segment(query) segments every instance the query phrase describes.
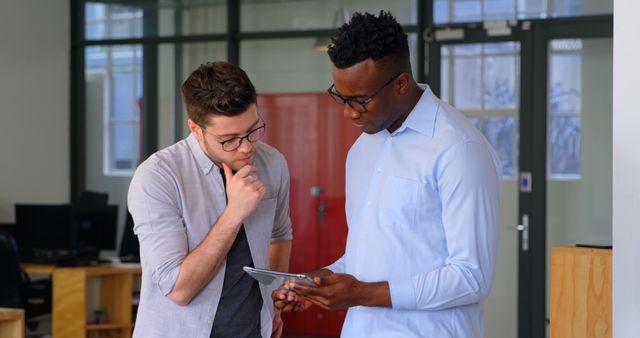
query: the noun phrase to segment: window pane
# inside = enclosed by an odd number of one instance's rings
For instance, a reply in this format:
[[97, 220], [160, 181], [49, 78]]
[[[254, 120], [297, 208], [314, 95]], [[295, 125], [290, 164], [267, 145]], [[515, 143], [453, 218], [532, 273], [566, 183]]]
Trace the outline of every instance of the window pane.
[[582, 68], [581, 45], [580, 40], [555, 40], [550, 43], [550, 60], [549, 79], [550, 83], [549, 88], [550, 113], [580, 113], [582, 109], [581, 105], [582, 99], [581, 87], [582, 79]]
[[548, 0], [517, 0], [518, 18], [522, 19], [529, 18], [545, 18], [547, 15], [547, 8]]
[[481, 13], [481, 0], [450, 0], [453, 1], [453, 16], [451, 22], [468, 22], [481, 21], [482, 16]]
[[438, 24], [461, 22], [476, 22], [489, 20], [519, 18], [517, 19], [530, 19], [554, 17], [581, 16], [613, 13], [613, 0], [433, 0], [434, 22]]
[[[519, 136], [519, 131], [517, 127], [520, 89], [519, 84], [520, 72], [519, 57], [520, 47], [519, 43], [507, 42], [498, 43], [468, 44], [445, 46], [441, 47], [441, 84], [445, 98], [449, 95], [454, 102], [453, 106], [464, 112], [475, 127], [482, 131], [485, 136], [498, 152], [502, 161], [504, 175], [512, 177], [516, 175], [517, 167]], [[448, 64], [452, 60], [454, 65]], [[450, 91], [445, 90], [452, 87]]]
[[140, 144], [139, 140], [140, 136], [139, 128], [138, 124], [125, 123], [127, 124], [113, 124], [111, 128], [111, 145], [111, 170], [133, 170], [137, 165], [139, 158], [139, 150]]
[[519, 92], [517, 86], [516, 80], [518, 77], [516, 73], [519, 68], [518, 62], [516, 56], [487, 56], [483, 59], [485, 64], [484, 69], [485, 73], [484, 78], [485, 83], [484, 88], [485, 109], [515, 109], [518, 105], [518, 96]]
[[85, 3], [85, 39], [100, 39], [131, 38], [142, 37], [142, 19], [143, 13], [142, 9], [138, 7], [118, 5], [109, 5], [95, 2], [97, 3]]
[[111, 115], [113, 119], [130, 119], [137, 118], [139, 109], [138, 104], [138, 99], [141, 98], [141, 92], [137, 91], [141, 87], [137, 85], [138, 79], [137, 73], [133, 72], [114, 72], [112, 75], [112, 86], [111, 90], [113, 94], [111, 97], [112, 108]]
[[241, 31], [248, 31], [306, 30], [311, 29], [333, 28], [341, 26], [354, 12], [368, 12], [376, 15], [381, 10], [390, 11], [401, 25], [417, 24], [417, 14], [416, 0], [399, 0], [395, 1], [379, 0], [366, 1], [356, 0], [293, 0], [271, 1], [255, 1], [241, 1]]
[[449, 22], [449, 4], [448, 0], [434, 0], [433, 7], [434, 5], [433, 16], [434, 23], [438, 24], [443, 23]]
[[174, 1], [161, 4], [158, 15], [159, 23], [159, 35], [184, 35], [225, 33], [227, 30], [227, 6], [225, 1], [215, 0], [201, 0], [197, 1]]
[[110, 38], [118, 38], [141, 37], [142, 35], [142, 29], [141, 20], [129, 19], [120, 19], [116, 20], [112, 20], [110, 24]]
[[105, 17], [106, 6], [102, 4], [98, 3], [87, 3], [85, 7], [85, 18], [87, 21], [95, 19], [101, 19]]
[[101, 22], [91, 23], [93, 22], [87, 22], [85, 28], [86, 32], [86, 39], [100, 39], [104, 38], [106, 31], [105, 23]]
[[484, 0], [483, 7], [484, 5], [484, 18], [489, 20], [506, 19], [510, 19], [515, 18], [516, 14], [515, 8], [515, 4], [514, 0]]
[[454, 57], [454, 64], [453, 68], [454, 78], [454, 106], [459, 109], [481, 109], [481, 88], [482, 84], [481, 63], [481, 57]]
[[[119, 46], [102, 46], [86, 47], [85, 52], [85, 75], [87, 127], [87, 151], [86, 156], [89, 167], [88, 172], [94, 172], [101, 169], [104, 176], [132, 174], [139, 158], [139, 138], [142, 90], [142, 45], [121, 45]], [[102, 154], [95, 150], [102, 149]]]
[[552, 16], [577, 16], [583, 13], [582, 6], [582, 0], [554, 0], [552, 3]]
[[514, 132], [514, 119], [511, 117], [488, 117], [483, 119], [483, 133], [489, 142], [494, 148], [498, 154], [502, 164], [503, 170], [503, 174], [506, 176], [511, 176], [515, 175], [513, 149], [514, 144], [513, 140]]
[[460, 45], [455, 45], [452, 47], [454, 55], [459, 56], [467, 55], [474, 56], [478, 55], [482, 53], [482, 44], [464, 44]]
[[509, 42], [502, 42], [498, 43], [487, 43], [482, 45], [485, 54], [511, 54], [519, 52], [519, 43]]
[[549, 133], [549, 150], [550, 154], [549, 158], [550, 172], [551, 175], [580, 175], [581, 133], [581, 117], [551, 117], [551, 123]]

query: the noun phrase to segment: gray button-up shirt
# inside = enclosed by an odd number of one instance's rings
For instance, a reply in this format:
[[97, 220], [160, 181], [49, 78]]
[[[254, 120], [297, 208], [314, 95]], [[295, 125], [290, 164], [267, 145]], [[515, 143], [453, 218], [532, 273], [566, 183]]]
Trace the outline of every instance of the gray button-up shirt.
[[[180, 267], [187, 254], [199, 245], [226, 207], [225, 189], [219, 170], [203, 152], [194, 136], [190, 135], [185, 139], [152, 155], [138, 167], [130, 185], [128, 196], [128, 206], [135, 223], [134, 230], [140, 242], [142, 273], [141, 295], [133, 337], [209, 337], [223, 286], [226, 263], [225, 261], [211, 282], [186, 306], [179, 306], [166, 297], [176, 282]], [[266, 188], [266, 192], [258, 207], [244, 222], [254, 265], [259, 268], [268, 268], [268, 250], [270, 243], [292, 239], [289, 211], [289, 175], [285, 159], [276, 149], [260, 142], [256, 142], [257, 151], [254, 162], [258, 175]], [[271, 333], [273, 305], [269, 290], [260, 285], [264, 304], [260, 316], [262, 337], [269, 337]]]

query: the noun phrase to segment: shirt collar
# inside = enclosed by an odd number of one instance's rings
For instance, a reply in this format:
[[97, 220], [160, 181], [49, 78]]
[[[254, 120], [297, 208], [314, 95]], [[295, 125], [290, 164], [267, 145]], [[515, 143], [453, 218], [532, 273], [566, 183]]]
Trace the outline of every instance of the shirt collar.
[[197, 140], [193, 134], [190, 134], [187, 138], [187, 143], [198, 164], [199, 168], [202, 170], [205, 175], [207, 175], [211, 172], [214, 167], [217, 168], [213, 161], [205, 154]]
[[411, 111], [402, 125], [392, 134], [396, 134], [402, 132], [407, 128], [414, 130], [428, 137], [432, 137], [434, 133], [435, 122], [439, 105], [439, 101], [426, 84], [418, 84], [420, 88], [424, 90], [424, 91], [419, 100]]

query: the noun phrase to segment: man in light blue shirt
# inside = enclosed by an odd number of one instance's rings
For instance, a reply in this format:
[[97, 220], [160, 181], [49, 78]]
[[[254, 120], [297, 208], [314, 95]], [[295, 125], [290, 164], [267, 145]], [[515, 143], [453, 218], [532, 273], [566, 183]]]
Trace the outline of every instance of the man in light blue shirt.
[[346, 215], [349, 229], [345, 254], [332, 265], [311, 273], [319, 287], [310, 287], [292, 282], [273, 294], [277, 306], [287, 311], [301, 311], [310, 306], [311, 302], [326, 308], [349, 308], [342, 331], [342, 337], [405, 337], [474, 338], [483, 336], [482, 302], [490, 292], [494, 271], [497, 246], [499, 206], [502, 183], [500, 161], [485, 138], [462, 114], [433, 95], [426, 85], [417, 84], [412, 77], [407, 38], [401, 27], [389, 13], [381, 12], [378, 16], [356, 13], [349, 22], [339, 29], [329, 50], [334, 82], [328, 93], [344, 107], [343, 114], [364, 132], [350, 149], [346, 164]]
[[287, 271], [291, 244], [291, 223], [289, 215], [289, 175], [284, 157], [275, 149], [259, 141], [267, 128], [258, 112], [255, 88], [243, 70], [226, 62], [212, 62], [201, 66], [192, 73], [181, 87], [188, 116], [189, 137], [152, 155], [137, 168], [129, 189], [128, 204], [135, 223], [134, 230], [140, 241], [142, 276], [141, 294], [133, 337], [174, 338], [178, 337], [199, 338], [279, 337], [282, 331], [282, 322], [270, 296], [270, 291], [243, 272], [243, 265]]

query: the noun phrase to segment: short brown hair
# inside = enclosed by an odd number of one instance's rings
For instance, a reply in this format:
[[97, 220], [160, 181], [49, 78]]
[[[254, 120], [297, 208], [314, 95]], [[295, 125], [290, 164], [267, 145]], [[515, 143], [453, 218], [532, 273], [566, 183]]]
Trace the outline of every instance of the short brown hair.
[[182, 85], [181, 90], [189, 119], [204, 127], [207, 115], [216, 115], [233, 116], [238, 115], [246, 111], [250, 105], [256, 102], [257, 96], [255, 89], [245, 72], [239, 67], [223, 61], [205, 63], [192, 72]]

